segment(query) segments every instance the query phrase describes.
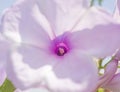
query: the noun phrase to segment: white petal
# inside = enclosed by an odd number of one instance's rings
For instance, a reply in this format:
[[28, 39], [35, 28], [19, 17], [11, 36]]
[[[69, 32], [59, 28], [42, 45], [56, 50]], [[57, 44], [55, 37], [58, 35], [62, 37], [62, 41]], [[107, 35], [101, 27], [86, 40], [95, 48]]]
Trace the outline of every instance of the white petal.
[[96, 87], [97, 79], [98, 81], [97, 69], [95, 63], [96, 62], [93, 62], [91, 58], [86, 56], [87, 55], [82, 55], [82, 54], [78, 52], [80, 51], [76, 51], [74, 52], [68, 53], [68, 55], [66, 54], [62, 59], [61, 57], [59, 61], [56, 61], [59, 63], [54, 67], [53, 68], [53, 72], [49, 73], [47, 77], [47, 80], [46, 81], [48, 85], [48, 89], [52, 92], [87, 92], [89, 89], [89, 92], [93, 92], [93, 91]]
[[9, 60], [7, 64], [7, 75], [8, 77], [12, 82], [15, 86], [17, 88], [24, 89], [37, 86], [39, 83], [42, 86], [44, 86], [44, 79], [46, 74], [50, 71], [51, 71], [51, 70], [55, 63], [58, 63], [54, 61], [53, 61], [52, 57], [54, 57], [49, 52], [38, 48], [29, 46], [24, 46], [24, 45], [20, 47], [13, 47], [12, 51], [11, 49], [10, 57], [7, 59]]
[[[43, 87], [48, 89], [53, 92], [78, 92], [80, 91], [85, 92], [88, 90], [92, 91], [93, 90], [96, 88], [96, 84], [98, 79], [97, 70], [95, 62], [92, 61], [91, 57], [88, 57], [77, 52], [77, 51], [69, 53], [62, 57], [58, 56], [52, 55], [49, 53], [43, 51], [36, 48], [27, 47], [24, 47], [20, 48], [14, 49], [12, 53], [11, 54], [11, 61], [9, 61], [8, 66], [9, 64], [7, 71], [8, 77], [13, 83], [17, 88], [26, 89], [32, 87]], [[94, 82], [92, 85], [91, 82]], [[26, 49], [22, 49], [23, 48], [24, 48]]]
[[50, 0], [45, 0], [43, 1], [38, 1], [41, 12], [43, 13], [50, 22], [53, 29], [56, 35], [59, 35], [65, 32], [66, 31], [71, 29], [81, 16], [86, 10], [87, 7], [88, 9], [90, 2], [90, 0], [69, 0], [69, 2], [66, 0], [54, 0], [48, 1]]
[[[5, 24], [4, 23], [5, 30], [8, 30], [5, 33], [8, 37], [7, 33], [9, 32], [10, 36], [9, 34], [10, 37], [17, 35], [16, 37], [20, 40], [18, 40], [19, 42], [23, 39], [20, 37], [19, 36], [17, 32], [16, 34], [17, 29], [18, 31], [20, 30], [24, 31], [25, 30], [29, 30], [29, 32], [38, 30], [37, 31], [43, 30], [47, 32], [51, 38], [54, 38], [54, 33], [57, 35], [62, 33], [66, 31], [67, 30], [69, 30], [74, 26], [81, 16], [81, 14], [83, 14], [89, 6], [90, 2], [90, 0], [69, 0], [69, 2], [66, 0], [33, 0], [19, 0], [6, 12], [4, 17], [2, 17], [6, 19], [3, 19]], [[43, 34], [39, 36], [41, 36], [45, 34], [44, 32], [41, 33]], [[21, 29], [22, 25], [24, 28]], [[13, 30], [15, 31], [13, 34]], [[12, 34], [11, 32], [12, 30]], [[55, 32], [52, 32], [53, 31]]]
[[39, 11], [39, 7], [38, 7], [37, 3], [32, 3], [32, 1], [24, 0], [20, 1], [18, 1], [20, 2], [16, 4], [9, 8], [4, 14], [2, 18], [2, 23], [1, 21], [2, 27], [2, 31], [3, 33], [8, 39], [18, 43], [26, 43], [38, 46], [39, 47], [43, 47], [47, 46], [50, 40], [50, 38], [53, 38], [53, 36], [49, 23], [43, 14]]

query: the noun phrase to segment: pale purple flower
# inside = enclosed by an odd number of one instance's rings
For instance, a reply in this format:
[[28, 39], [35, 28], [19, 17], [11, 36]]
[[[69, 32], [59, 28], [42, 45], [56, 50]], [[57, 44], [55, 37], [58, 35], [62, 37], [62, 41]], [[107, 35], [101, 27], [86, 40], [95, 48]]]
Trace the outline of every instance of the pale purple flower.
[[111, 92], [120, 92], [120, 73], [116, 73], [118, 66], [118, 61], [120, 61], [120, 50], [119, 50], [114, 57], [114, 58], [106, 67], [104, 75], [99, 79], [98, 87], [101, 87], [107, 89]]
[[96, 63], [92, 59], [92, 57], [96, 57], [101, 58], [111, 54], [120, 47], [120, 41], [119, 30], [120, 26], [116, 24], [113, 24], [112, 20], [112, 16], [111, 16], [103, 10], [98, 8], [92, 7], [90, 8], [87, 0], [68, 0], [52, 0], [18, 0], [14, 5], [7, 10], [2, 18], [2, 28], [3, 34], [12, 44], [11, 52], [8, 58], [7, 67], [7, 74], [8, 78], [12, 81], [16, 88], [25, 89], [32, 87], [44, 87], [53, 92], [93, 92], [97, 86], [98, 80], [97, 68]]

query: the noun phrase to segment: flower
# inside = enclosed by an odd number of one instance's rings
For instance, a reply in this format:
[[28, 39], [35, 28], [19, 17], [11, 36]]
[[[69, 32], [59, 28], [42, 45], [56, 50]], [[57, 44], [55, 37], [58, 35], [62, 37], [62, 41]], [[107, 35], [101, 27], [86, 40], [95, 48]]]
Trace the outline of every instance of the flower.
[[8, 58], [7, 67], [6, 69], [8, 78], [12, 81], [16, 88], [25, 89], [33, 87], [43, 87], [53, 92], [88, 92], [92, 92], [95, 90], [98, 80], [97, 67], [95, 63], [92, 59], [93, 56], [100, 58], [109, 55], [111, 55], [114, 51], [120, 47], [119, 25], [113, 23], [112, 16], [111, 16], [103, 10], [93, 7], [90, 8], [88, 5], [87, 0], [68, 0], [53, 0], [18, 0], [14, 5], [5, 12], [2, 18], [2, 31], [4, 36], [11, 42], [12, 46], [10, 54]]
[[120, 90], [120, 73], [116, 73], [118, 66], [118, 61], [120, 61], [120, 50], [118, 51], [117, 52], [114, 57], [113, 59], [106, 67], [104, 75], [101, 77], [100, 77], [98, 85], [98, 87], [100, 87], [110, 90], [112, 92], [119, 92]]

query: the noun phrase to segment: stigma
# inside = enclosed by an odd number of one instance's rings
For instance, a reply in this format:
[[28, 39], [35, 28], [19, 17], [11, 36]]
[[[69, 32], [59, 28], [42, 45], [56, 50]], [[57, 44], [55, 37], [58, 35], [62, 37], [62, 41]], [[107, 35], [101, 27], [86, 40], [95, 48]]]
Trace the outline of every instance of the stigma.
[[58, 43], [60, 44], [57, 44], [55, 51], [55, 53], [59, 56], [64, 56], [68, 51], [68, 50], [67, 46], [63, 43]]

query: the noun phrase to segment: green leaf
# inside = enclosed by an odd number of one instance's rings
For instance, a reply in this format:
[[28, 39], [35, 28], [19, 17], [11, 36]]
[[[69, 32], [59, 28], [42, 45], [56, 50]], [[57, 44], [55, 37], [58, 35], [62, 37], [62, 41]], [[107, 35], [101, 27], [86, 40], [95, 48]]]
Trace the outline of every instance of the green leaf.
[[14, 92], [15, 88], [11, 82], [7, 79], [6, 79], [4, 83], [0, 88], [0, 92]]

